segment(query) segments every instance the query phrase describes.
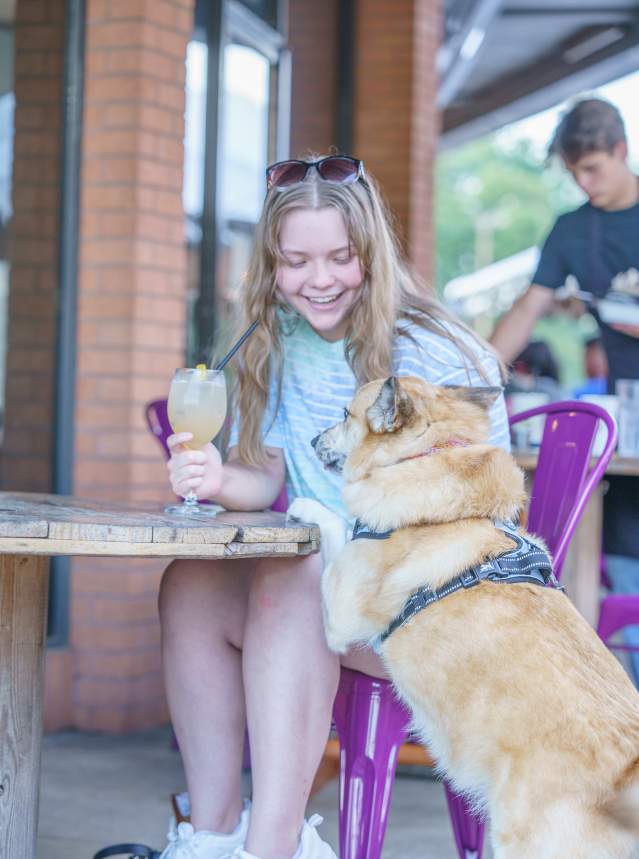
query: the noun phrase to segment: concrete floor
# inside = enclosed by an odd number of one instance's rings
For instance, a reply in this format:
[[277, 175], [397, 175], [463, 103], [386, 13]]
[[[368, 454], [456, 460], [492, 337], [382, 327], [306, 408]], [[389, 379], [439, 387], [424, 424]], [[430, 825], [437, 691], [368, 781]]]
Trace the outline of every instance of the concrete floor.
[[[47, 736], [44, 741], [37, 859], [91, 859], [98, 849], [117, 842], [136, 841], [158, 848], [164, 848], [167, 822], [170, 813], [169, 796], [186, 788], [179, 756], [171, 747], [168, 728], [120, 736], [68, 732]], [[412, 775], [399, 775], [396, 781], [384, 852], [384, 859], [457, 859], [442, 788], [437, 782]], [[308, 815], [317, 812], [325, 818], [319, 832], [335, 848], [337, 844], [337, 784], [336, 780], [324, 787], [309, 803]]]

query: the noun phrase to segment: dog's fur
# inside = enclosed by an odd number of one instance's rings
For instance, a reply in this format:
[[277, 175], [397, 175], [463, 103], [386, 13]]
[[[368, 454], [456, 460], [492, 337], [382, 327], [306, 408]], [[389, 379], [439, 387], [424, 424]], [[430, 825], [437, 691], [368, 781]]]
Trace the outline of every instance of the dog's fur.
[[[389, 636], [379, 650], [396, 689], [412, 711], [415, 726], [455, 788], [469, 796], [490, 815], [495, 859], [629, 859], [639, 842], [639, 696], [626, 674], [562, 591], [524, 583], [504, 584], [485, 582], [468, 590], [461, 590], [426, 608]], [[350, 514], [375, 530], [396, 529], [388, 540], [352, 540], [325, 570], [322, 583], [327, 641], [335, 652], [375, 640], [401, 610], [408, 597], [421, 585], [437, 588], [467, 568], [512, 548], [513, 544], [492, 522], [517, 515], [524, 501], [523, 475], [508, 452], [488, 444], [488, 409], [499, 389], [436, 387], [414, 377], [371, 382], [358, 391], [343, 422], [323, 432], [315, 442], [317, 456], [329, 467], [344, 469], [344, 499]]]

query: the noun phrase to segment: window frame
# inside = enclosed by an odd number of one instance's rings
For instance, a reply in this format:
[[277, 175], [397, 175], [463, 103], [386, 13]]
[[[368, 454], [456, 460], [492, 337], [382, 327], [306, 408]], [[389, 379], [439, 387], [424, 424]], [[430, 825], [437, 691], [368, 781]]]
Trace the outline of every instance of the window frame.
[[278, 29], [273, 28], [238, 0], [219, 0], [208, 5], [208, 16], [204, 23], [207, 54], [206, 112], [204, 150], [204, 186], [198, 284], [198, 294], [195, 301], [193, 342], [188, 347], [187, 363], [191, 365], [208, 359], [212, 337], [216, 330], [217, 253], [220, 226], [217, 215], [218, 193], [218, 158], [220, 147], [220, 123], [224, 92], [223, 67], [225, 47], [234, 43], [248, 47], [260, 53], [268, 60], [271, 70], [270, 89], [271, 93], [269, 124], [269, 160], [281, 160], [289, 157], [290, 144], [291, 72], [291, 55], [288, 47], [286, 27], [288, 4], [287, 0], [278, 0]]

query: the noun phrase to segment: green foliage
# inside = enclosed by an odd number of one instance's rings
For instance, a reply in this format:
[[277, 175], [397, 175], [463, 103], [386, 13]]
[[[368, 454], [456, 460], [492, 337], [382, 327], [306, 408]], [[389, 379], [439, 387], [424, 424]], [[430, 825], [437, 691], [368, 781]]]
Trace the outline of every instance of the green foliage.
[[[436, 284], [440, 292], [448, 281], [456, 276], [471, 273], [491, 263], [543, 242], [557, 215], [580, 204], [582, 198], [570, 176], [557, 164], [545, 167], [542, 154], [538, 153], [531, 142], [520, 139], [510, 143], [504, 135], [497, 133], [442, 154], [437, 160], [435, 209], [436, 227]], [[581, 322], [564, 314], [557, 313], [537, 322], [533, 336], [549, 344], [559, 364], [562, 383], [571, 388], [583, 378], [583, 335]]]
[[510, 145], [499, 140], [499, 135], [490, 135], [440, 155], [436, 167], [435, 213], [437, 244], [436, 282], [439, 291], [453, 277], [472, 272], [492, 262], [509, 256], [543, 241], [556, 216], [579, 203], [579, 196], [571, 179], [557, 166], [545, 169], [531, 143], [521, 139]]

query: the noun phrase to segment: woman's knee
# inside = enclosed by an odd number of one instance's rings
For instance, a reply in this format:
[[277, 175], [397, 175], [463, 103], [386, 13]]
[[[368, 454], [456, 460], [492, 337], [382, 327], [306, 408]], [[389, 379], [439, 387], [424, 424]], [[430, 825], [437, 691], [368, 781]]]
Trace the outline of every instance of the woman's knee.
[[257, 564], [251, 588], [251, 600], [259, 599], [269, 605], [275, 603], [280, 605], [291, 602], [297, 603], [307, 601], [320, 607], [321, 593], [320, 587], [321, 567], [319, 555], [311, 555], [306, 557], [290, 558], [271, 558], [263, 559]]
[[[217, 611], [224, 611], [227, 606], [246, 599], [249, 587], [247, 577], [251, 572], [251, 566], [240, 561], [226, 562], [211, 560], [197, 560], [181, 559], [172, 561], [164, 572], [160, 587], [158, 602], [161, 622], [181, 610], [192, 612], [195, 607], [211, 606]], [[228, 568], [232, 563], [234, 570]]]

